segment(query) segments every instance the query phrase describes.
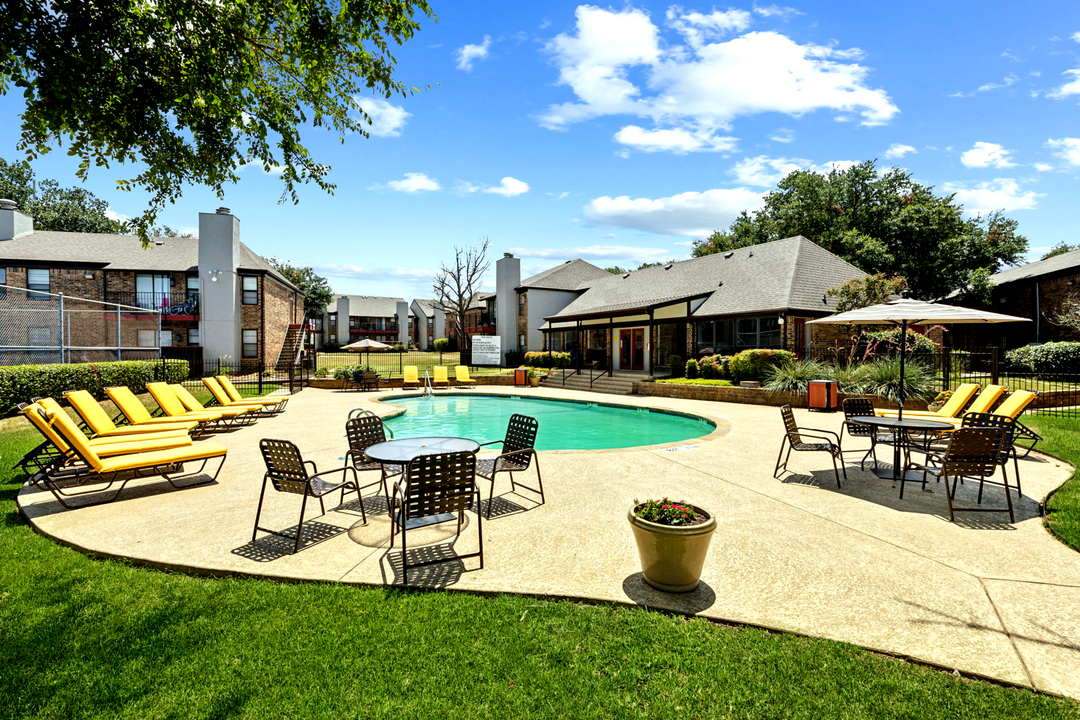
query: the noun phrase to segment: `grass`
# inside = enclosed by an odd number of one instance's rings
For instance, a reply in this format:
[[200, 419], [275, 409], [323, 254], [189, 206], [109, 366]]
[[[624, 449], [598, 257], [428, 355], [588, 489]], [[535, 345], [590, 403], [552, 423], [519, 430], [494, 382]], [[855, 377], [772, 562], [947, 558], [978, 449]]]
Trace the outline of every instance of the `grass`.
[[[437, 352], [413, 351], [402, 353], [381, 351], [369, 353], [361, 352], [318, 353], [317, 369], [327, 368], [331, 374], [336, 367], [359, 365], [368, 365], [381, 375], [397, 377], [402, 375], [401, 367], [407, 365], [417, 365], [420, 375], [438, 365], [449, 367], [452, 375], [452, 368], [460, 363], [460, 355], [456, 352], [446, 352], [441, 354]], [[504, 368], [470, 367], [470, 375], [481, 375], [502, 374], [509, 371]]]
[[697, 378], [693, 379], [681, 378], [659, 378], [654, 381], [658, 383], [685, 385], [720, 386], [733, 386], [734, 384], [732, 380]]
[[0, 641], [0, 718], [192, 718], [339, 717], [553, 718], [1041, 718], [1080, 718], [1080, 706], [1071, 701], [968, 679], [864, 651], [851, 645], [661, 614], [640, 609], [516, 597], [349, 587], [330, 584], [283, 584], [248, 578], [212, 579], [155, 571], [112, 560], [95, 560], [33, 533], [17, 512], [14, 500], [22, 478], [9, 467], [37, 438], [20, 417], [0, 421]]
[[[1045, 415], [1024, 415], [1023, 423], [1045, 438], [1036, 448], [1063, 459], [1075, 466], [1080, 467], [1080, 419]], [[1064, 542], [1080, 552], [1080, 470], [1050, 498], [1047, 504], [1047, 522]]]

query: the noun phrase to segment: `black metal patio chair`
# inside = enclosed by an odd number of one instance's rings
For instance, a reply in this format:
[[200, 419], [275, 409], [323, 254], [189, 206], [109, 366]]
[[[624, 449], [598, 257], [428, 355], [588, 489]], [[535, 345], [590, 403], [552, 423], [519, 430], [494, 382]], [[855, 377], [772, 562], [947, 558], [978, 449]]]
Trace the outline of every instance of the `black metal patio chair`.
[[[792, 451], [825, 452], [829, 453], [832, 459], [838, 488], [841, 488], [840, 471], [842, 470], [846, 480], [846, 469], [843, 465], [839, 434], [831, 431], [812, 428], [800, 428], [795, 420], [791, 406], [786, 404], [780, 407], [785, 428], [785, 434], [778, 457], [773, 477], [778, 478], [782, 472], [787, 470], [787, 465]], [[808, 438], [819, 442], [807, 442]], [[783, 453], [787, 446], [787, 456]], [[839, 458], [841, 465], [836, 464]]]
[[[260, 443], [260, 448], [267, 470], [260, 495], [252, 538], [254, 542], [259, 531], [295, 541], [293, 553], [299, 552], [300, 547], [307, 501], [309, 497], [317, 498], [324, 516], [326, 512], [323, 497], [337, 490], [341, 490], [341, 500], [343, 504], [345, 491], [350, 490], [356, 492], [363, 522], [367, 522], [363, 504], [360, 496], [356, 470], [350, 465], [319, 473], [314, 461], [305, 461], [296, 445], [287, 440], [262, 439]], [[299, 522], [295, 536], [258, 526], [268, 481], [277, 492], [303, 495]], [[323, 480], [322, 476], [338, 472], [342, 473], [342, 482], [334, 483]], [[351, 471], [353, 480], [344, 479]], [[308, 465], [313, 472], [308, 473]]]
[[[962, 427], [951, 433], [943, 453], [939, 455], [931, 454], [927, 456], [927, 462], [922, 464], [909, 463], [904, 469], [905, 473], [910, 469], [923, 472], [923, 485], [928, 474], [944, 480], [950, 521], [955, 521], [955, 511], [970, 512], [1009, 512], [1010, 522], [1016, 522], [1007, 477], [1003, 482], [1007, 504], [1007, 508], [954, 508], [953, 501], [960, 478], [979, 479], [982, 483], [994, 475], [1000, 463], [1006, 438], [1006, 430], [1000, 427]], [[951, 477], [953, 481], [951, 489], [948, 482]], [[979, 503], [982, 495], [980, 486]]]
[[[497, 474], [504, 472], [508, 474], [514, 491], [520, 488], [539, 494], [541, 505], [545, 502], [541, 473], [535, 446], [538, 429], [538, 422], [535, 418], [519, 414], [513, 414], [509, 421], [504, 439], [482, 443], [481, 447], [500, 443], [503, 449], [499, 455], [491, 458], [480, 457], [477, 461], [477, 475], [491, 482], [486, 518], [490, 518], [493, 501], [494, 487]], [[515, 480], [514, 473], [527, 471], [531, 465], [535, 465], [539, 487], [533, 488]]]
[[360, 490], [376, 485], [380, 486], [389, 507], [389, 489], [387, 485], [387, 478], [403, 474], [403, 466], [395, 464], [382, 463], [371, 461], [366, 457], [365, 451], [370, 446], [387, 440], [385, 424], [379, 416], [369, 411], [365, 411], [355, 417], [351, 417], [346, 424], [346, 435], [349, 447], [345, 457], [345, 462], [359, 472], [378, 471], [380, 475], [378, 480], [359, 487]]
[[[872, 401], [866, 398], [848, 398], [843, 401], [843, 410], [845, 419], [842, 425], [838, 440], [842, 446], [845, 430], [850, 437], [865, 438], [870, 439], [870, 447], [860, 460], [860, 469], [864, 469], [865, 460], [873, 456], [875, 470], [879, 467], [876, 455], [876, 444], [890, 445], [896, 440], [892, 434], [879, 428], [854, 421], [853, 418], [862, 417], [872, 417], [876, 414]], [[842, 451], [846, 453], [854, 453], [863, 452], [861, 448]]]

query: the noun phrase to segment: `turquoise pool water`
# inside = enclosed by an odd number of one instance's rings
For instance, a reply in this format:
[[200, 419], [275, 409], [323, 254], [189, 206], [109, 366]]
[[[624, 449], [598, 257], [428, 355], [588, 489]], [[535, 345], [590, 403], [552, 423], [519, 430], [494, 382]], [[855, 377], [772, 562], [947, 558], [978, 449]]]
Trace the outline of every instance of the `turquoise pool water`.
[[697, 438], [711, 433], [716, 426], [707, 420], [670, 413], [602, 404], [506, 396], [478, 395], [437, 395], [430, 398], [419, 396], [395, 398], [390, 402], [406, 407], [407, 413], [386, 421], [396, 437], [447, 436], [465, 437], [481, 442], [503, 438], [510, 415], [519, 413], [535, 417], [539, 424], [536, 449], [602, 449], [653, 445]]

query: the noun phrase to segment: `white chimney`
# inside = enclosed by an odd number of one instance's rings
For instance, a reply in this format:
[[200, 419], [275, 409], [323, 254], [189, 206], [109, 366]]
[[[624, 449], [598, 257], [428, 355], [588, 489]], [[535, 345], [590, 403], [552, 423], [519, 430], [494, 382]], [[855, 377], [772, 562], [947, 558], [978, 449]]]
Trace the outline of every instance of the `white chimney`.
[[30, 235], [34, 232], [33, 217], [17, 210], [16, 203], [9, 199], [0, 199], [0, 241], [16, 239]]
[[206, 360], [228, 357], [231, 363], [240, 363], [241, 342], [240, 299], [237, 270], [240, 256], [239, 221], [227, 208], [218, 208], [216, 213], [199, 213], [198, 264], [201, 290], [200, 307], [200, 337]]

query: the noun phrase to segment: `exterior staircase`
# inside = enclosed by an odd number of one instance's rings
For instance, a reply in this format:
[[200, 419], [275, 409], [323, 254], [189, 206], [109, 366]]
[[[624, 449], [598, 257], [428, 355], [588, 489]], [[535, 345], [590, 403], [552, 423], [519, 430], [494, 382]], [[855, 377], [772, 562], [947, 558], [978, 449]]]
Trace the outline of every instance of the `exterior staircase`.
[[[552, 370], [544, 381], [544, 385], [549, 387], [623, 395], [633, 394], [633, 382], [639, 382], [648, 377], [648, 373], [642, 372], [615, 371], [614, 376], [606, 375], [595, 379], [590, 388], [590, 376], [588, 370], [574, 374], [574, 369]], [[565, 374], [565, 384], [562, 380]]]
[[292, 365], [293, 367], [304, 340], [303, 324], [290, 324], [275, 365], [276, 372], [287, 372]]

